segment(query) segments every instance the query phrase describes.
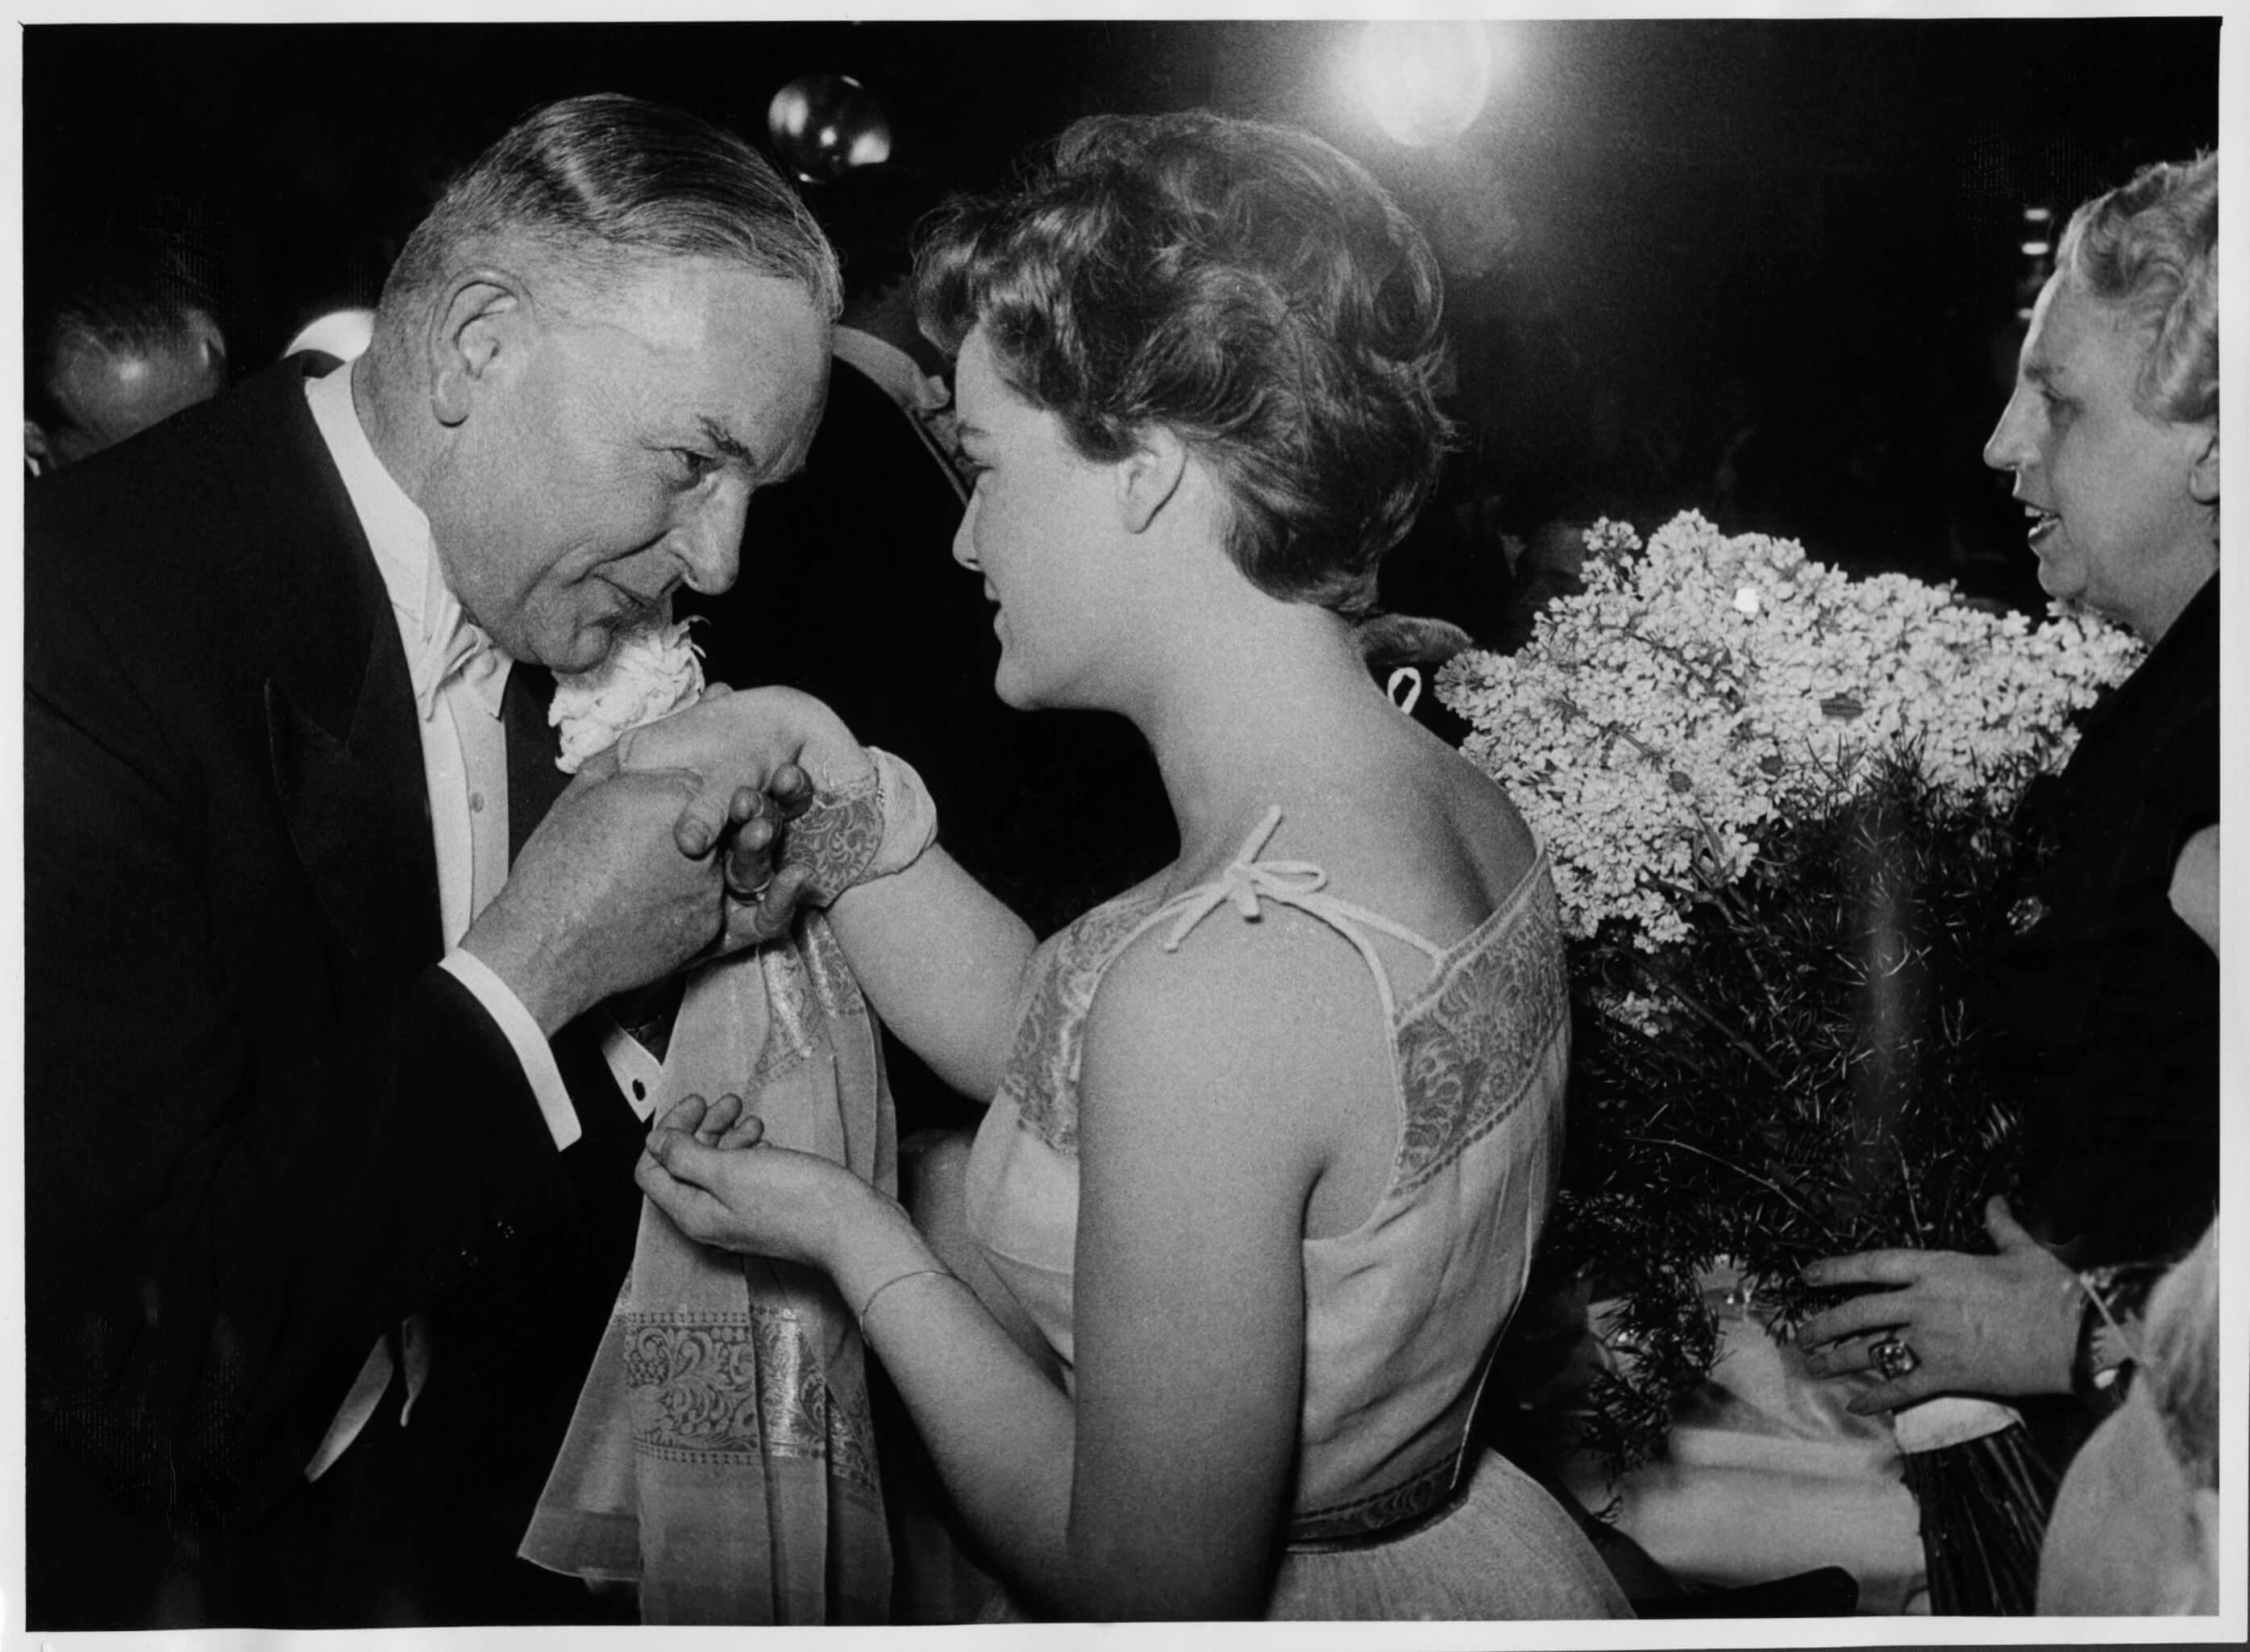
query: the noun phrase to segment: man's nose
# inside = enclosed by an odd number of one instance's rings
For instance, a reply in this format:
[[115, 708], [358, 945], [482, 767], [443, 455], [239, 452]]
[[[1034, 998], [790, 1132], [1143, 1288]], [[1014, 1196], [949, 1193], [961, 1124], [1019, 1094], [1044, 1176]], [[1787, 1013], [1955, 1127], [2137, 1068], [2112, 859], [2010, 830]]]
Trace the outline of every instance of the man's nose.
[[685, 568], [685, 580], [691, 589], [705, 594], [719, 594], [731, 588], [738, 575], [749, 492], [747, 487], [722, 485], [673, 534], [674, 550]]

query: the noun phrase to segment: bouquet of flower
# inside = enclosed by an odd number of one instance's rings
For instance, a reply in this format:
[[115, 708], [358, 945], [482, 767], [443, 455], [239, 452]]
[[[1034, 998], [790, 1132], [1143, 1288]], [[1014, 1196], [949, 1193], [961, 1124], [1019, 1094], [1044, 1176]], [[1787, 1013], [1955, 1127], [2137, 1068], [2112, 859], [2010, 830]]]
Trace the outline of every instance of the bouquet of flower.
[[[2021, 857], [2014, 810], [2029, 782], [2065, 761], [2076, 740], [2072, 718], [2138, 662], [2139, 644], [2095, 619], [1993, 613], [1901, 575], [1852, 580], [1784, 539], [1727, 535], [1688, 512], [1642, 543], [1631, 528], [1604, 521], [1589, 531], [1584, 592], [1551, 604], [1518, 653], [1458, 655], [1438, 677], [1439, 697], [1473, 726], [1463, 750], [1505, 785], [1549, 850], [1570, 946], [1576, 1020], [1571, 1140], [1549, 1250], [1617, 1303], [1605, 1332], [1616, 1359], [1593, 1380], [1586, 1432], [1614, 1474], [1660, 1447], [1677, 1398], [1708, 1375], [1720, 1349], [1705, 1285], [1727, 1268], [1784, 1328], [1810, 1307], [1798, 1269], [1814, 1258], [1889, 1245], [1979, 1249], [1983, 1200], [2008, 1184], [2016, 1116], [1981, 1070], [1968, 987], [1977, 956], [2009, 925], [2008, 891]], [[2037, 1522], [2008, 1516], [2007, 1557], [1974, 1562], [1996, 1585], [1967, 1584], [1939, 1553], [1965, 1504], [1936, 1510], [1917, 1484], [1938, 1605], [2012, 1597], [2036, 1552]], [[1979, 1469], [2009, 1479], [2007, 1507], [2026, 1470], [2012, 1450]]]

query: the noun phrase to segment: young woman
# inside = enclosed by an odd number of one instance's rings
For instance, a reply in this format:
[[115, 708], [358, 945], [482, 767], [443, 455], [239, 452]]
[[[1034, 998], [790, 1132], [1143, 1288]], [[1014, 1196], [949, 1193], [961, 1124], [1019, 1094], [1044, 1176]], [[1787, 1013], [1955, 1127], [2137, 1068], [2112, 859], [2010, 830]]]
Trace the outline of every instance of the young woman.
[[1371, 680], [1355, 639], [1384, 551], [1404, 534], [1439, 470], [1439, 279], [1424, 240], [1360, 167], [1306, 134], [1194, 114], [1081, 121], [1018, 193], [956, 211], [924, 247], [918, 280], [924, 327], [956, 353], [960, 432], [977, 478], [955, 556], [984, 583], [1004, 648], [996, 688], [1017, 708], [1093, 707], [1124, 714], [1152, 745], [1179, 823], [1180, 859], [1043, 944], [935, 848], [905, 766], [863, 749], [818, 703], [783, 689], [737, 693], [629, 737], [624, 761], [760, 777], [797, 759], [822, 785], [804, 853], [865, 867], [829, 915], [866, 993], [891, 1026], [963, 1092], [993, 1098], [958, 1183], [926, 1199], [924, 1223], [826, 1161], [735, 1141], [733, 1102], [687, 1104], [652, 1137], [641, 1184], [693, 1238], [825, 1269], [906, 1400], [961, 1517], [1018, 1610], [1062, 1617], [1584, 1617], [1625, 1612], [1599, 1559], [1563, 1510], [1468, 1433], [1488, 1353], [1515, 1305], [1549, 1203], [1559, 1151], [1568, 1018], [1553, 892], [1540, 847], [1494, 783], [1400, 713]]

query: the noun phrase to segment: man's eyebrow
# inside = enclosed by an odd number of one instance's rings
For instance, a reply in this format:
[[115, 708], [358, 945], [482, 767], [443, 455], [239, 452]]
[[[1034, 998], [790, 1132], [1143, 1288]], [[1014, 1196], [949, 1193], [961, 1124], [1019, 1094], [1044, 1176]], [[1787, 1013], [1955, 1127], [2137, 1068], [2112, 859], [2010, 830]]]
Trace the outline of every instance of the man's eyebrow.
[[755, 472], [760, 467], [760, 462], [755, 453], [736, 437], [720, 421], [705, 414], [699, 421], [706, 440], [717, 451], [746, 465]]

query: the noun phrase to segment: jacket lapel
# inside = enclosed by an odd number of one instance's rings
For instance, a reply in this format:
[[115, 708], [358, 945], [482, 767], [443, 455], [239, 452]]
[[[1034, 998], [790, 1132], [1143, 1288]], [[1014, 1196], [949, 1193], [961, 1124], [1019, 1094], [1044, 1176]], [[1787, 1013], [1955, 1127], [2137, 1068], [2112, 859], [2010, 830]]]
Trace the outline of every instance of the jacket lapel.
[[265, 707], [273, 778], [293, 844], [322, 907], [355, 957], [420, 966], [442, 954], [442, 927], [423, 756], [407, 667], [385, 589], [342, 483], [305, 403], [301, 365], [292, 360], [257, 377], [240, 392], [244, 425], [232, 444], [244, 456], [232, 475], [247, 528], [239, 546], [245, 612], [263, 614], [266, 625]]
[[293, 847], [323, 909], [354, 955], [371, 963], [390, 957], [413, 967], [434, 961], [442, 952], [435, 858], [414, 708], [400, 662], [396, 686], [381, 650], [369, 651], [355, 712], [342, 736], [295, 704], [278, 679], [266, 684], [266, 710], [274, 779]]

